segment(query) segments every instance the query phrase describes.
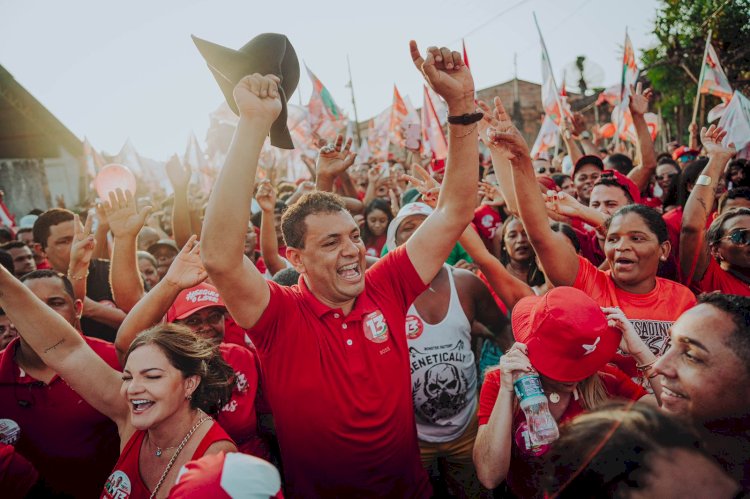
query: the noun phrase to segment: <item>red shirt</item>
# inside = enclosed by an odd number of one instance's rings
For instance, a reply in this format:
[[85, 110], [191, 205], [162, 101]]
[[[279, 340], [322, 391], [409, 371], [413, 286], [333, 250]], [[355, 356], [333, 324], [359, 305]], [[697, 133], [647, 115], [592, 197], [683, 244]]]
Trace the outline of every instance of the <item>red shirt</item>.
[[620, 307], [631, 322], [641, 338], [656, 356], [662, 355], [667, 348], [669, 335], [668, 330], [677, 318], [685, 311], [693, 307], [697, 303], [694, 295], [686, 286], [657, 276], [655, 288], [648, 293], [642, 294], [630, 293], [616, 286], [610, 270], [601, 271], [583, 257], [579, 256], [579, 269], [574, 286], [590, 296], [602, 307]]
[[3, 493], [3, 497], [7, 499], [20, 499], [26, 497], [31, 488], [35, 485], [38, 479], [38, 473], [34, 468], [32, 464], [28, 461], [10, 445], [4, 443], [0, 443], [0, 489]]
[[[152, 492], [146, 485], [140, 472], [139, 458], [143, 440], [148, 432], [137, 429], [124, 447], [114, 468], [104, 484], [100, 489], [100, 499], [148, 499]], [[221, 441], [232, 441], [219, 424], [214, 422], [209, 430], [205, 435], [191, 458], [193, 460], [201, 458], [212, 444]], [[163, 484], [162, 488], [167, 489], [171, 484]], [[205, 421], [204, 425], [212, 421]], [[165, 460], [165, 467], [169, 460]]]
[[374, 257], [379, 258], [382, 252], [383, 246], [385, 245], [387, 237], [385, 233], [381, 235], [373, 238], [369, 244], [366, 244], [366, 254]]
[[308, 289], [302, 276], [299, 285], [285, 288], [269, 281], [270, 303], [250, 333], [262, 361], [265, 392], [274, 416], [284, 467], [286, 494], [295, 497], [427, 497], [431, 493], [425, 470], [421, 467], [412, 401], [410, 370], [405, 328], [405, 314], [411, 302], [426, 289], [402, 245], [365, 272], [365, 290], [356, 300], [352, 311], [345, 317], [341, 309], [332, 309], [321, 303]]
[[[14, 448], [31, 462], [52, 490], [76, 497], [96, 497], [117, 458], [119, 446], [119, 437], [115, 423], [92, 407], [67, 385], [63, 379], [55, 375], [48, 385], [26, 374], [15, 362], [14, 355], [20, 339], [16, 338], [0, 354], [0, 418], [14, 420], [20, 427], [20, 438]], [[113, 344], [104, 341], [83, 336], [84, 341], [109, 365], [116, 370], [121, 370]]]
[[492, 243], [495, 233], [502, 224], [503, 223], [503, 219], [498, 210], [491, 206], [487, 205], [482, 205], [475, 209], [473, 222], [488, 251], [493, 252], [493, 245]]
[[693, 282], [692, 286], [700, 292], [706, 292], [719, 291], [725, 294], [731, 294], [745, 296], [750, 296], [750, 285], [732, 274], [726, 271], [711, 257], [708, 267], [703, 277], [700, 281]]
[[222, 408], [218, 415], [217, 421], [236, 443], [239, 451], [265, 458], [269, 458], [257, 433], [257, 418], [255, 408], [255, 400], [258, 389], [258, 373], [255, 355], [248, 348], [222, 342], [219, 347], [222, 357], [232, 368], [235, 374], [235, 384], [230, 401]]
[[[543, 461], [541, 457], [547, 450], [548, 446], [537, 448], [528, 448], [526, 434], [526, 421], [523, 411], [515, 404], [512, 428], [513, 440], [511, 446], [511, 459], [507, 477], [508, 484], [512, 491], [519, 497], [529, 498], [542, 495], [533, 485], [542, 471]], [[610, 399], [620, 399], [637, 400], [646, 395], [646, 391], [628, 378], [628, 376], [612, 365], [606, 365], [597, 373], [601, 380]], [[480, 394], [478, 413], [479, 426], [487, 424], [499, 394], [500, 386], [500, 369], [487, 372]], [[571, 399], [567, 407], [557, 423], [559, 425], [586, 411], [579, 400]]]

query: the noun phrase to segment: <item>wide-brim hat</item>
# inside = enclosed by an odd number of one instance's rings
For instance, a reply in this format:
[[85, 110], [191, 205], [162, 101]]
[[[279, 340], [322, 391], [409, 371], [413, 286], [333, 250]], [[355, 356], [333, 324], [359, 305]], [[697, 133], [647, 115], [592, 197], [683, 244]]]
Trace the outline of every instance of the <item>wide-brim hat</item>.
[[281, 113], [271, 126], [270, 135], [272, 145], [284, 149], [295, 149], [287, 124], [287, 101], [296, 89], [300, 74], [299, 62], [295, 51], [285, 34], [265, 33], [255, 37], [237, 51], [190, 35], [207, 64], [225, 97], [226, 102], [235, 114], [240, 115], [233, 95], [233, 91], [238, 82], [245, 76], [257, 73], [263, 75], [274, 74], [280, 79], [279, 89], [282, 106]]
[[579, 382], [591, 376], [605, 366], [615, 354], [621, 339], [621, 333], [608, 326], [606, 317], [597, 303], [582, 291], [571, 287], [557, 287], [542, 296], [529, 296], [522, 299], [513, 307], [511, 319], [513, 332], [516, 341], [526, 344], [529, 361], [538, 372], [554, 381], [565, 382]]
[[147, 249], [148, 253], [154, 254], [158, 249], [163, 248], [168, 248], [173, 250], [177, 253], [179, 253], [180, 249], [174, 241], [170, 239], [161, 239], [156, 242], [150, 245]]

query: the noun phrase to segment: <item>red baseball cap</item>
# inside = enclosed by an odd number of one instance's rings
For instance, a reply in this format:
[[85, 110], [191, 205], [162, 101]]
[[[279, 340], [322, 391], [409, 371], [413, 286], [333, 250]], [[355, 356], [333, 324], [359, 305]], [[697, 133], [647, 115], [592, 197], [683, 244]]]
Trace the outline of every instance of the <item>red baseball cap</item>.
[[512, 328], [516, 340], [526, 344], [530, 362], [538, 372], [553, 380], [561, 382], [578, 382], [590, 377], [610, 361], [615, 354], [621, 339], [621, 333], [608, 326], [606, 318], [597, 303], [585, 293], [573, 287], [557, 287], [542, 296], [529, 296], [520, 300], [512, 310]]
[[637, 185], [628, 177], [615, 170], [606, 170], [601, 175], [599, 180], [595, 185], [599, 185], [602, 179], [611, 179], [617, 182], [621, 187], [627, 191], [635, 204], [640, 204], [642, 200]]
[[280, 474], [273, 465], [262, 459], [242, 453], [226, 453], [222, 451], [217, 454], [207, 455], [186, 464], [181, 470], [175, 485], [171, 489], [168, 498], [173, 499], [192, 498], [190, 499], [211, 499], [238, 498], [255, 499], [282, 498]]
[[186, 289], [180, 292], [172, 304], [167, 312], [167, 322], [172, 322], [183, 319], [202, 309], [210, 307], [220, 307], [225, 308], [225, 305], [219, 294], [218, 290], [212, 285], [206, 283], [202, 283], [194, 287]]

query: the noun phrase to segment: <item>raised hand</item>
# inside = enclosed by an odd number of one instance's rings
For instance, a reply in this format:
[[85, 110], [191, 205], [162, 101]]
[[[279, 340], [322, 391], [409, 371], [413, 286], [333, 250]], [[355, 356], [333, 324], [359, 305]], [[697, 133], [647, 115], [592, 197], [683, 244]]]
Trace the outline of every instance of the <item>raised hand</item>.
[[263, 213], [268, 213], [273, 214], [276, 202], [276, 193], [274, 187], [268, 179], [264, 179], [258, 183], [258, 189], [255, 197]]
[[167, 163], [165, 167], [168, 178], [175, 192], [180, 191], [186, 191], [191, 179], [192, 173], [190, 163], [183, 166], [178, 156], [174, 154]]
[[472, 76], [468, 68], [465, 64], [460, 53], [449, 49], [445, 47], [439, 48], [432, 46], [427, 49], [425, 57], [421, 55], [415, 41], [411, 40], [410, 45], [411, 56], [415, 66], [423, 75], [426, 81], [434, 91], [444, 98], [450, 108], [454, 109], [453, 114], [471, 113], [475, 110], [474, 99], [474, 84]]
[[192, 235], [180, 252], [175, 258], [169, 268], [164, 278], [167, 283], [176, 287], [181, 290], [190, 288], [204, 281], [208, 276], [200, 257], [200, 244], [197, 240], [197, 235]]
[[70, 251], [69, 274], [75, 278], [81, 277], [78, 274], [85, 269], [87, 269], [92, 258], [96, 244], [96, 241], [92, 231], [93, 218], [90, 214], [87, 218], [85, 226], [81, 224], [79, 214], [74, 215], [74, 235]]
[[648, 352], [648, 348], [635, 330], [632, 324], [627, 318], [622, 310], [618, 307], [602, 307], [601, 309], [604, 313], [610, 327], [616, 329], [622, 333], [622, 338], [619, 347], [625, 353], [636, 357]]
[[279, 115], [282, 108], [278, 86], [280, 79], [274, 75], [264, 75], [256, 74], [243, 77], [234, 88], [233, 95], [241, 117], [260, 120], [269, 128]]
[[638, 81], [636, 89], [630, 84], [630, 91], [629, 108], [632, 114], [637, 114], [642, 115], [648, 112], [648, 105], [653, 93], [651, 88], [649, 88], [644, 91], [642, 88], [642, 83]]
[[356, 156], [356, 152], [351, 151], [352, 137], [348, 138], [345, 143], [342, 135], [338, 135], [333, 143], [329, 143], [320, 149], [316, 170], [318, 176], [325, 176], [336, 177], [351, 167], [355, 160]]
[[528, 352], [525, 343], [516, 342], [511, 347], [500, 359], [499, 365], [501, 373], [501, 390], [506, 391], [513, 392], [513, 377], [516, 372], [531, 372], [533, 368], [527, 356]]
[[731, 157], [736, 153], [736, 149], [734, 143], [730, 143], [725, 146], [722, 143], [728, 132], [722, 128], [712, 124], [707, 130], [704, 126], [701, 130], [700, 135], [701, 141], [709, 156], [724, 156]]
[[422, 178], [421, 179], [406, 174], [402, 174], [401, 179], [406, 180], [414, 187], [415, 187], [422, 196], [422, 201], [434, 208], [436, 206], [440, 188], [440, 184], [422, 167], [414, 163], [413, 168], [415, 174]]
[[109, 222], [110, 230], [115, 238], [119, 238], [128, 237], [135, 238], [143, 227], [151, 211], [151, 206], [144, 207], [139, 213], [137, 209], [137, 203], [130, 191], [123, 191], [119, 188], [114, 191], [109, 193], [109, 201], [102, 202], [102, 207]]
[[[499, 152], [505, 157], [510, 160], [517, 159], [530, 156], [529, 150], [525, 140], [519, 131], [512, 122], [501, 101], [497, 96], [494, 100], [495, 109], [490, 113], [490, 118], [486, 120], [487, 125], [483, 134], [487, 137], [485, 142], [490, 148]], [[489, 108], [485, 103], [480, 103], [484, 104], [485, 108], [489, 110]], [[488, 112], [485, 112], [485, 120], [487, 117]]]
[[478, 193], [482, 196], [482, 204], [492, 206], [503, 206], [506, 204], [505, 200], [500, 191], [498, 186], [481, 180], [479, 183]]
[[582, 218], [582, 213], [585, 208], [580, 202], [571, 196], [564, 192], [555, 192], [551, 190], [544, 194], [545, 204], [548, 210], [560, 215], [572, 218]]

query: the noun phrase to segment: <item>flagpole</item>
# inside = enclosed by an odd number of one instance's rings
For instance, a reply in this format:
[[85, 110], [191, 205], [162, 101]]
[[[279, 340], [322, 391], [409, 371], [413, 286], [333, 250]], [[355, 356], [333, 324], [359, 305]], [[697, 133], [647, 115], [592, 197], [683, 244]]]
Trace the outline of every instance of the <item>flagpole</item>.
[[691, 123], [696, 122], [697, 115], [701, 94], [701, 88], [705, 72], [705, 69], [704, 71], [709, 46], [712, 34], [712, 29], [709, 29], [708, 35], [706, 40], [699, 78], [697, 88], [696, 97], [694, 101], [694, 106], [693, 110]]
[[351, 93], [352, 102], [355, 119], [355, 129], [357, 140], [357, 148], [361, 147], [362, 141], [360, 134], [360, 130], [355, 98], [351, 68], [348, 53], [347, 56], [347, 62], [349, 78], [349, 85]]
[[[534, 20], [540, 39], [541, 44], [544, 52], [549, 72], [553, 85], [556, 100], [560, 114], [561, 123], [564, 118], [563, 115], [563, 109], [559, 94], [559, 90], [554, 77], [554, 72], [551, 65], [551, 61], [538, 22], [535, 12], [532, 12]], [[555, 155], [557, 155], [561, 132], [558, 128], [558, 140], [556, 143]]]
[[625, 57], [627, 52], [628, 33], [628, 29], [626, 25], [626, 30], [623, 47], [623, 65], [621, 77], [620, 109], [617, 113], [617, 120], [615, 134], [615, 147], [619, 146], [620, 140], [620, 128], [626, 112], [623, 106], [625, 91], [626, 65]]

